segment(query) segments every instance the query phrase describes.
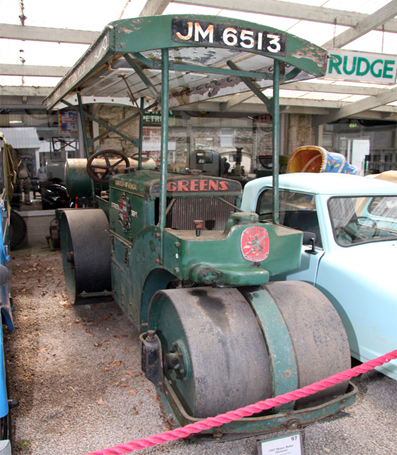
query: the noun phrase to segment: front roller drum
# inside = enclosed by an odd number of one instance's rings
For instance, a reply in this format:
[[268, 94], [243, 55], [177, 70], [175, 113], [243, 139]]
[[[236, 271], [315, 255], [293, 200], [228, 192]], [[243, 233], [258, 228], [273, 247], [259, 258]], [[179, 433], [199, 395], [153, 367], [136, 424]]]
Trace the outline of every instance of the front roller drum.
[[149, 320], [149, 328], [155, 331], [161, 342], [167, 378], [171, 381], [175, 392], [189, 414], [195, 417], [206, 417], [215, 415], [262, 400], [271, 395], [271, 381], [269, 363], [265, 343], [254, 314], [246, 300], [237, 289], [223, 289], [207, 287], [201, 288], [167, 290], [157, 293], [151, 305]]
[[[167, 395], [175, 414], [183, 417], [183, 421], [177, 417], [183, 425], [190, 423], [196, 419], [210, 417], [300, 388], [350, 367], [350, 354], [345, 331], [337, 313], [329, 301], [315, 288], [304, 283], [282, 282], [254, 289], [216, 288], [208, 287], [159, 291], [152, 299], [149, 317], [149, 329], [155, 331], [161, 343], [165, 376], [165, 388], [172, 389]], [[334, 413], [353, 402], [351, 392], [349, 400], [343, 398], [348, 386], [347, 382], [299, 401], [286, 408], [276, 408], [259, 418], [265, 419], [267, 431], [275, 431], [287, 419], [291, 420], [294, 413], [298, 413], [297, 424], [317, 420]]]
[[83, 304], [94, 303], [111, 299], [111, 277], [109, 224], [105, 213], [100, 209], [71, 209], [63, 211], [60, 222], [62, 258], [66, 284], [71, 300], [74, 304]]

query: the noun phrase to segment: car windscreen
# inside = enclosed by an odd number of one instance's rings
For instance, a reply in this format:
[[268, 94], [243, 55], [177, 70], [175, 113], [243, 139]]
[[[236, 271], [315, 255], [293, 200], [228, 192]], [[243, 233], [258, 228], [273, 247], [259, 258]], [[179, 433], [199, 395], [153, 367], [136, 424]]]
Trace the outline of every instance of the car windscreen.
[[[279, 224], [303, 231], [313, 233], [315, 238], [315, 245], [322, 248], [322, 244], [316, 206], [315, 196], [309, 193], [297, 192], [280, 189], [279, 194]], [[272, 189], [268, 188], [259, 195], [256, 212], [258, 213], [260, 221], [270, 221], [273, 208], [273, 196]]]
[[397, 196], [368, 196], [364, 197], [333, 197], [328, 200], [328, 208], [333, 230], [334, 237], [337, 243], [342, 246], [349, 246], [364, 243], [386, 240], [395, 240], [397, 237]]

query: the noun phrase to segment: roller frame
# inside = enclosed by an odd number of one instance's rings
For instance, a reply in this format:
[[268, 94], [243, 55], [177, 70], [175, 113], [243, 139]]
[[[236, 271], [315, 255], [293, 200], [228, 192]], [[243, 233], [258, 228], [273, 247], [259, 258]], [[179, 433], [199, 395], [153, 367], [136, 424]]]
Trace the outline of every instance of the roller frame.
[[[303, 387], [337, 372], [341, 369], [349, 368], [350, 355], [346, 335], [343, 336], [343, 326], [336, 312], [328, 300], [318, 290], [305, 283], [291, 282], [271, 283], [267, 286], [251, 288], [230, 289], [192, 288], [199, 292], [208, 292], [218, 296], [225, 296], [224, 301], [229, 301], [232, 307], [239, 301], [245, 300], [245, 312], [256, 316], [256, 324], [264, 338], [272, 372], [270, 396], [265, 396], [261, 399], [270, 398]], [[356, 388], [346, 381], [341, 384], [303, 399], [280, 406], [259, 416], [250, 417], [201, 433], [219, 438], [239, 437], [242, 433], [255, 434], [283, 429], [294, 430], [305, 424], [330, 416], [341, 411], [355, 402]], [[157, 309], [155, 301], [164, 303], [164, 296], [168, 296], [179, 307], [184, 298], [190, 303], [186, 307], [186, 311], [168, 316], [174, 322], [178, 316], [185, 320], [189, 307], [192, 311], [188, 321], [182, 321], [190, 332], [193, 326], [198, 332], [194, 334], [197, 353], [199, 349], [215, 349], [208, 329], [204, 335], [199, 331], [208, 325], [195, 310], [196, 303], [191, 300], [192, 290], [183, 289], [177, 290], [161, 291], [153, 298], [148, 328], [164, 330], [164, 324], [161, 305]], [[309, 364], [309, 360], [304, 358], [304, 344], [299, 345], [296, 336], [298, 332], [311, 318], [316, 325], [320, 319], [323, 323], [318, 329], [314, 328], [304, 339], [304, 343], [309, 343], [320, 336], [327, 318], [333, 326], [329, 331], [331, 337], [324, 336], [322, 342], [326, 343], [326, 357], [334, 349], [343, 356], [342, 362], [329, 362], [329, 356], [321, 367], [323, 372], [317, 373], [313, 370], [308, 377], [299, 367], [299, 360], [304, 370]], [[176, 374], [167, 374], [160, 386], [156, 383], [165, 411], [174, 415], [175, 427], [197, 422], [204, 418], [195, 417], [184, 400], [175, 388]], [[291, 323], [296, 314], [293, 309], [300, 304], [302, 311], [307, 313], [294, 331]], [[207, 386], [222, 396], [224, 385], [220, 379], [218, 391], [215, 384], [219, 378], [219, 372], [215, 373], [213, 367], [208, 367], [208, 374], [217, 374], [213, 384]], [[298, 295], [298, 301], [289, 302], [287, 297], [294, 289]], [[243, 366], [242, 378], [250, 375], [250, 366]], [[255, 403], [258, 399], [251, 402], [234, 406], [229, 405], [229, 410]], [[255, 350], [258, 345], [250, 346], [246, 339], [239, 344]], [[172, 340], [162, 339], [164, 355], [167, 351], [167, 344]], [[314, 315], [321, 309], [325, 311], [326, 317]], [[242, 326], [252, 324], [251, 320], [239, 321]], [[319, 361], [322, 353], [313, 352], [313, 356]], [[249, 362], [248, 357], [242, 355], [241, 364]], [[219, 408], [212, 416], [227, 411]], [[177, 328], [175, 327], [175, 338], [181, 338]], [[342, 339], [338, 341], [335, 336], [342, 331]], [[202, 344], [196, 344], [201, 335]], [[329, 363], [333, 363], [334, 367], [329, 369]], [[223, 317], [219, 313], [214, 319]], [[234, 385], [231, 380], [230, 386], [232, 390]], [[274, 296], [278, 301], [277, 305], [274, 300]], [[214, 400], [210, 396], [209, 403]], [[238, 343], [233, 348], [238, 349]]]

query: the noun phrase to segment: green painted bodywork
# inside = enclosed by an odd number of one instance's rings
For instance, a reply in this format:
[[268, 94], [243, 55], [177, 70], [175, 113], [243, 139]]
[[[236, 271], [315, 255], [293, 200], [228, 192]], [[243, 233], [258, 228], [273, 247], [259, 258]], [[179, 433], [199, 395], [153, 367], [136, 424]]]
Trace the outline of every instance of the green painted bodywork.
[[[159, 172], [143, 170], [128, 174], [113, 177], [110, 184], [109, 219], [111, 235], [112, 281], [116, 300], [137, 328], [141, 329], [147, 322], [148, 306], [153, 295], [157, 290], [164, 289], [172, 279], [188, 280], [199, 285], [232, 286], [257, 286], [266, 284], [271, 276], [287, 270], [294, 270], [300, 266], [300, 247], [302, 240], [301, 232], [270, 223], [258, 223], [255, 214], [231, 215], [223, 230], [203, 230], [198, 237], [195, 230], [179, 230], [166, 228], [164, 234], [164, 264], [161, 264], [159, 227], [154, 224], [158, 216], [158, 187], [160, 180]], [[269, 256], [258, 264], [244, 259], [241, 247], [241, 237], [244, 230], [257, 225], [266, 228], [269, 238]], [[120, 200], [129, 202], [130, 226], [125, 231], [120, 221]], [[182, 180], [183, 181], [202, 179], [202, 176], [168, 175], [168, 181]], [[193, 197], [217, 197], [220, 193], [198, 192], [193, 195], [190, 191], [186, 196]], [[221, 194], [223, 196], [240, 196], [239, 190]], [[224, 182], [228, 180], [219, 178], [210, 178], [215, 181]], [[156, 276], [156, 280], [151, 280], [152, 273]], [[184, 195], [174, 194], [175, 199]]]

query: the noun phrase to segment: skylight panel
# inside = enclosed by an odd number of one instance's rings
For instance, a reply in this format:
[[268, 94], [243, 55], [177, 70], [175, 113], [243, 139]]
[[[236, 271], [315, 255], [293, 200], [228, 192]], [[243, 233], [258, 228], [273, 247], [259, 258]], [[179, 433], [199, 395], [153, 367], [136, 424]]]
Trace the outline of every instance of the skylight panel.
[[[332, 40], [335, 35], [335, 28], [334, 24], [328, 24], [319, 22], [301, 21], [286, 31], [297, 36], [312, 42], [317, 45], [321, 46], [330, 40]], [[338, 26], [337, 29], [338, 34], [341, 33], [349, 27]]]
[[[299, 20], [290, 18], [286, 18], [277, 16], [273, 16], [260, 14], [243, 12], [239, 11], [235, 11], [223, 9], [219, 15], [225, 17], [236, 18], [272, 27], [281, 30], [287, 30], [299, 22]], [[282, 12], [280, 10], [280, 15]]]
[[348, 0], [350, 1], [342, 0], [329, 0], [321, 5], [325, 8], [336, 9], [347, 11], [356, 12], [364, 14], [371, 14], [378, 10], [391, 1], [389, 0]]
[[381, 31], [373, 30], [355, 40], [344, 47], [342, 49], [378, 53], [393, 54], [397, 54], [397, 39], [395, 34], [389, 33], [384, 33]]
[[211, 15], [219, 15], [222, 9], [217, 8], [207, 7], [195, 5], [191, 5], [175, 3], [169, 3], [162, 15], [173, 15], [188, 14]]
[[19, 2], [11, 0], [2, 0], [1, 5], [1, 23], [7, 24], [11, 24], [20, 25], [20, 21], [19, 17], [20, 13]]
[[[125, 0], [114, 0], [110, 1], [104, 0], [87, 1], [75, 0], [70, 0], [60, 8], [50, 8], [48, 0], [35, 0], [33, 1], [24, 1], [25, 5], [24, 13], [27, 18], [25, 25], [83, 30], [101, 31], [109, 22], [117, 19], [125, 4]], [[15, 0], [4, 0], [6, 4], [15, 3], [20, 4]]]

